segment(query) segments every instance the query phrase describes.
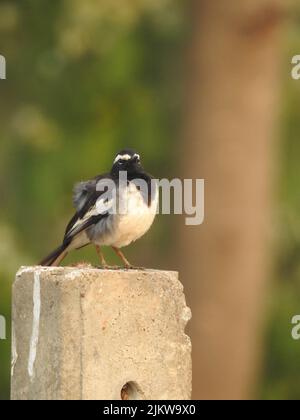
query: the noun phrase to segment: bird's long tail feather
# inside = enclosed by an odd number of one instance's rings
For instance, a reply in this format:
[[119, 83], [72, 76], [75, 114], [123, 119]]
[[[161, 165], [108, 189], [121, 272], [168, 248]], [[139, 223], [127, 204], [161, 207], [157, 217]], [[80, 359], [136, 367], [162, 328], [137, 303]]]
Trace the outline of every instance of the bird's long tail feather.
[[66, 256], [68, 253], [68, 248], [69, 244], [64, 244], [62, 245], [56, 249], [39, 263], [39, 265], [44, 266], [58, 266]]

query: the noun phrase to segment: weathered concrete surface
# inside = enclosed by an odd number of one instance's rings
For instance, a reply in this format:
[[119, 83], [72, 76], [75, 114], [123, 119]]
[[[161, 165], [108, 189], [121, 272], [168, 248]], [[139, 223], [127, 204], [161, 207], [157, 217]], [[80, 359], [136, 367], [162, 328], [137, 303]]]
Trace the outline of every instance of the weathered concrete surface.
[[190, 316], [190, 310], [186, 306], [183, 289], [176, 272], [149, 270], [145, 271], [105, 270], [96, 269], [27, 267], [18, 272], [13, 289], [13, 334], [12, 357], [12, 399], [115, 399], [133, 399], [191, 399], [191, 343], [184, 330]]

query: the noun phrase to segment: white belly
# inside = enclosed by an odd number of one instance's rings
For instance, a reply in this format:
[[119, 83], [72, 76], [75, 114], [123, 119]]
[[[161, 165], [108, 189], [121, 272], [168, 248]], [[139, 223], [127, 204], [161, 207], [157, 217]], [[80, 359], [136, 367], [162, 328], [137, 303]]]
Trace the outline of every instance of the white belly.
[[150, 206], [148, 206], [143, 197], [134, 184], [130, 183], [129, 187], [124, 192], [121, 198], [126, 205], [126, 207], [122, 213], [123, 214], [110, 215], [106, 221], [107, 226], [106, 233], [97, 240], [98, 245], [114, 246], [120, 248], [128, 245], [132, 242], [137, 240], [147, 232], [151, 226], [154, 220], [156, 214], [158, 202], [158, 194], [157, 190]]

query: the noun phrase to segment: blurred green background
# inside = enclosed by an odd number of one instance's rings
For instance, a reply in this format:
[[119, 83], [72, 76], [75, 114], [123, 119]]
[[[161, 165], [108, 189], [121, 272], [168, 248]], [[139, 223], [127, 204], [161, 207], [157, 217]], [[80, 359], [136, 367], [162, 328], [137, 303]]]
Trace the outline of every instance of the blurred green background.
[[[175, 150], [180, 140], [180, 126], [184, 49], [189, 27], [184, 2], [173, 0], [125, 0], [112, 2], [107, 0], [43, 0], [0, 0], [0, 51], [7, 59], [7, 80], [0, 83], [0, 192], [2, 203], [0, 211], [0, 313], [7, 318], [8, 339], [0, 342], [0, 399], [9, 399], [10, 363], [10, 292], [15, 273], [19, 266], [34, 264], [59, 243], [67, 221], [72, 216], [71, 191], [73, 183], [110, 169], [113, 156], [122, 146], [134, 147], [142, 154], [144, 166], [159, 178], [176, 176], [179, 160]], [[290, 340], [291, 317], [300, 312], [300, 260], [300, 195], [298, 190], [300, 143], [300, 84], [290, 78], [291, 56], [300, 52], [300, 22], [292, 18], [286, 33], [283, 55], [284, 68], [282, 82], [281, 127], [277, 198], [274, 214], [274, 258], [271, 293], [268, 297], [268, 318], [265, 339], [265, 354], [262, 379], [257, 387], [257, 397], [270, 399], [281, 398], [300, 398], [300, 343]], [[150, 264], [166, 268], [173, 268], [173, 262], [166, 250], [173, 240], [173, 217], [160, 216], [151, 233], [127, 250], [128, 257], [145, 265]], [[65, 263], [87, 259], [94, 263], [98, 262], [93, 248], [73, 253]]]

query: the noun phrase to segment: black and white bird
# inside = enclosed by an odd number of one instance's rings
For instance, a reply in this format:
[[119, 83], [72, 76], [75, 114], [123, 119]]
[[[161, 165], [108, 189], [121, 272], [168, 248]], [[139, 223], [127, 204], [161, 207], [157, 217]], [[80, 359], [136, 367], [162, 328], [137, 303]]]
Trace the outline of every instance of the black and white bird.
[[[156, 214], [158, 203], [158, 190], [156, 182], [143, 168], [140, 161], [140, 155], [131, 149], [123, 149], [116, 156], [110, 173], [99, 175], [90, 180], [76, 184], [74, 188], [73, 203], [77, 211], [67, 226], [62, 245], [55, 250], [39, 264], [43, 266], [58, 266], [70, 251], [84, 247], [90, 243], [95, 246], [103, 268], [109, 268], [101, 251], [101, 246], [111, 246], [123, 262], [126, 268], [133, 268], [120, 249], [137, 240], [147, 232], [153, 223]], [[127, 179], [126, 183], [120, 181], [120, 177], [123, 173]], [[122, 211], [119, 210], [122, 202]], [[146, 188], [140, 187], [145, 184]]]

